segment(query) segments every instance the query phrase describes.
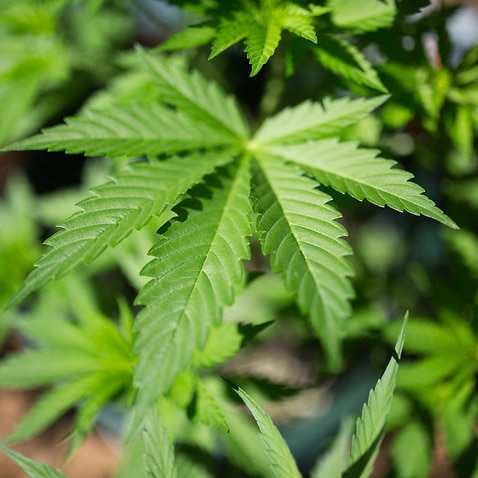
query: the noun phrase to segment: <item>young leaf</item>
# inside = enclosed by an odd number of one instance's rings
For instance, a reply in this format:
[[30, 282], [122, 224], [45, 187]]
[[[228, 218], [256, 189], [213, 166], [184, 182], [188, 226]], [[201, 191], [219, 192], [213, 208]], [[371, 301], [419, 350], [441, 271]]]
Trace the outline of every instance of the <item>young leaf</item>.
[[[250, 255], [246, 238], [252, 232], [248, 215], [250, 211], [248, 159], [243, 158], [233, 179], [221, 176], [214, 177], [214, 181], [221, 181], [221, 188], [212, 187], [213, 198], [202, 200], [202, 210], [190, 210], [186, 221], [173, 224], [149, 253], [155, 257], [143, 270], [143, 274], [154, 278], [139, 293], [137, 303], [145, 306], [136, 318], [135, 327], [138, 333], [134, 348], [140, 355], [135, 372], [135, 383], [138, 389], [137, 406], [139, 420], [147, 408], [170, 389], [177, 374], [186, 369], [192, 358], [193, 350], [203, 348], [207, 339], [209, 328], [220, 323], [223, 306], [233, 302], [235, 289], [243, 283], [244, 271], [241, 261]], [[161, 373], [157, 372], [161, 365]]]
[[386, 205], [398, 211], [405, 211], [417, 215], [425, 215], [453, 228], [457, 228], [456, 224], [438, 208], [432, 201], [422, 194], [423, 189], [409, 180], [414, 176], [407, 172], [394, 168], [395, 161], [377, 158], [377, 151], [357, 148], [356, 142], [340, 142], [336, 139], [328, 139], [320, 141], [312, 141], [302, 144], [267, 147], [268, 151], [287, 161], [291, 161], [301, 166], [307, 172], [314, 176], [319, 183], [329, 185], [341, 193], [347, 193], [359, 200], [365, 199], [374, 204], [380, 206]]
[[357, 419], [355, 433], [352, 439], [352, 444], [348, 468], [344, 473], [343, 478], [368, 478], [380, 445], [383, 438], [383, 433], [387, 418], [392, 402], [399, 362], [403, 347], [406, 327], [408, 320], [408, 313], [404, 319], [401, 331], [395, 346], [395, 354], [391, 359], [383, 375], [378, 381], [374, 389], [370, 391], [369, 397], [367, 403], [363, 407], [361, 417]]
[[210, 60], [240, 40], [245, 39], [247, 57], [252, 67], [251, 76], [256, 75], [267, 62], [274, 53], [280, 41], [282, 30], [287, 30], [316, 44], [317, 39], [312, 20], [314, 13], [291, 2], [261, 1], [259, 6], [249, 1], [244, 5], [244, 9], [236, 11], [231, 18], [223, 19], [220, 24], [217, 34], [212, 46]]
[[396, 8], [394, 0], [362, 0], [358, 2], [354, 0], [329, 0], [326, 5], [331, 9], [332, 20], [336, 26], [346, 29], [350, 29], [358, 33], [362, 32], [373, 31], [391, 25], [396, 15]]
[[194, 420], [209, 426], [210, 425], [214, 426], [227, 432], [229, 432], [229, 426], [219, 403], [211, 393], [201, 379], [196, 379], [196, 395]]
[[148, 413], [144, 424], [144, 428], [142, 436], [145, 452], [144, 457], [146, 468], [147, 476], [151, 478], [177, 478], [177, 472], [174, 455], [174, 450], [169, 433], [163, 422], [161, 417], [156, 408], [156, 406]]
[[281, 35], [281, 26], [275, 21], [274, 17], [269, 17], [267, 23], [262, 23], [254, 22], [249, 25], [248, 32], [245, 42], [246, 46], [245, 50], [250, 63], [252, 65], [251, 76], [255, 76], [267, 62], [274, 53], [280, 41]]
[[353, 99], [347, 98], [335, 99], [325, 98], [322, 104], [306, 101], [292, 108], [286, 108], [277, 114], [267, 119], [261, 126], [254, 136], [253, 141], [259, 145], [282, 144], [301, 142], [339, 134], [344, 127], [354, 123], [369, 114], [386, 100], [386, 95], [370, 99]]
[[337, 74], [360, 85], [364, 85], [374, 89], [383, 93], [388, 93], [387, 89], [380, 80], [377, 73], [359, 50], [355, 46], [340, 38], [329, 35], [322, 35], [318, 44], [314, 49], [315, 54], [324, 67]]
[[230, 322], [211, 328], [206, 345], [202, 350], [194, 350], [192, 365], [197, 368], [202, 367], [209, 367], [220, 364], [230, 357], [234, 356], [240, 348], [243, 337], [238, 330], [237, 324]]
[[284, 282], [287, 288], [296, 294], [297, 301], [303, 313], [310, 314], [311, 322], [315, 331], [321, 339], [332, 366], [338, 366], [340, 358], [340, 345], [344, 320], [350, 313], [349, 299], [354, 295], [349, 278], [353, 274], [353, 270], [346, 257], [351, 251], [349, 246], [341, 237], [346, 235], [345, 229], [336, 221], [341, 215], [328, 204], [331, 198], [316, 188], [315, 182], [301, 175], [301, 171], [294, 166], [286, 165], [272, 155], [258, 154], [259, 165], [264, 180], [260, 182], [256, 192], [258, 200], [255, 210], [261, 214], [258, 220], [257, 229], [262, 232], [261, 242], [264, 254], [272, 254], [271, 261], [274, 272], [284, 271]]
[[62, 471], [53, 469], [53, 468], [46, 464], [38, 462], [30, 458], [24, 456], [19, 453], [12, 450], [0, 443], [0, 450], [11, 459], [20, 466], [21, 469], [31, 478], [68, 478]]
[[251, 412], [255, 419], [260, 429], [260, 437], [266, 448], [266, 452], [270, 459], [273, 471], [278, 478], [301, 478], [301, 474], [298, 469], [295, 461], [285, 441], [267, 413], [243, 390], [238, 387], [234, 387], [234, 389], [244, 402]]
[[211, 152], [207, 154], [192, 154], [184, 158], [172, 158], [161, 162], [135, 163], [127, 170], [118, 174], [112, 181], [93, 189], [95, 195], [82, 201], [77, 205], [82, 209], [62, 224], [62, 228], [44, 243], [50, 247], [38, 261], [35, 268], [27, 278], [22, 287], [10, 300], [9, 305], [17, 303], [34, 291], [48, 282], [59, 278], [83, 263], [89, 263], [97, 257], [109, 246], [114, 247], [124, 239], [135, 229], [141, 229], [155, 216], [161, 216], [170, 206], [175, 204], [181, 195], [217, 166], [230, 160], [231, 156], [223, 152]]

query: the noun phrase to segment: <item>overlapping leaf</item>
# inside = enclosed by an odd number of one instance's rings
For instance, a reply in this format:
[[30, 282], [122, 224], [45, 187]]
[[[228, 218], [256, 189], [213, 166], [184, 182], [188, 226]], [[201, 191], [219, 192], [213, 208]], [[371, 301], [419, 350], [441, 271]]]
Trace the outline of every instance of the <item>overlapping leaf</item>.
[[349, 279], [353, 272], [352, 268], [346, 257], [351, 251], [348, 245], [341, 237], [347, 235], [345, 230], [336, 220], [341, 216], [334, 208], [327, 204], [331, 198], [326, 194], [318, 190], [314, 181], [302, 176], [298, 169], [281, 163], [280, 158], [263, 154], [259, 161], [262, 178], [256, 192], [258, 200], [256, 210], [260, 215], [257, 228], [262, 232], [262, 246], [265, 254], [272, 254], [272, 266], [275, 271], [283, 271], [286, 287], [296, 293], [298, 303], [303, 313], [309, 314], [314, 329], [321, 338], [332, 366], [338, 366], [340, 355], [340, 342], [343, 329], [343, 321], [350, 313], [349, 299], [354, 295]]
[[167, 61], [163, 58], [151, 56], [139, 48], [138, 53], [146, 70], [157, 84], [161, 95], [162, 101], [173, 106], [191, 120], [195, 120], [194, 124], [204, 127], [209, 130], [209, 135], [214, 139], [214, 132], [218, 137], [228, 138], [229, 143], [235, 143], [249, 136], [249, 127], [234, 99], [227, 96], [214, 82], [209, 82], [196, 71], [190, 72], [183, 65]]
[[242, 284], [244, 271], [240, 260], [249, 257], [249, 252], [246, 237], [251, 233], [248, 215], [250, 210], [249, 197], [249, 179], [248, 162], [243, 160], [233, 179], [220, 176], [220, 187], [212, 187], [212, 200], [203, 199], [201, 210], [191, 210], [185, 222], [174, 223], [166, 232], [164, 236], [150, 252], [155, 258], [144, 269], [143, 274], [154, 278], [141, 290], [137, 302], [146, 306], [138, 315], [135, 325], [138, 335], [134, 348], [140, 355], [135, 374], [135, 381], [138, 388], [137, 404], [140, 416], [159, 396], [169, 390], [177, 374], [185, 369], [191, 361], [194, 348], [204, 347], [209, 327], [220, 322], [222, 306], [233, 302], [235, 288]]
[[192, 154], [184, 158], [173, 158], [166, 161], [133, 164], [129, 170], [118, 174], [113, 181], [98, 187], [93, 190], [96, 195], [86, 199], [77, 205], [83, 209], [61, 224], [62, 229], [46, 241], [47, 245], [51, 246], [37, 262], [36, 267], [28, 277], [23, 286], [11, 300], [11, 304], [19, 301], [49, 281], [60, 277], [80, 264], [91, 262], [109, 246], [115, 246], [134, 230], [144, 227], [155, 215], [160, 216], [172, 205], [192, 186], [201, 180], [204, 175], [211, 172], [215, 166], [228, 161], [231, 157], [225, 153], [210, 152], [206, 155], [200, 154]]
[[245, 51], [252, 67], [251, 76], [256, 75], [267, 62], [274, 53], [280, 41], [282, 31], [287, 30], [314, 43], [318, 42], [312, 22], [313, 13], [292, 2], [282, 2], [261, 0], [260, 5], [252, 3], [247, 3], [244, 9], [236, 11], [232, 17], [222, 20], [213, 43], [210, 58], [213, 58], [234, 44], [244, 39], [246, 46]]
[[366, 149], [358, 149], [356, 142], [340, 142], [336, 139], [328, 139], [320, 141], [312, 141], [295, 145], [273, 146], [267, 149], [287, 161], [293, 161], [315, 177], [322, 184], [329, 185], [341, 193], [347, 193], [359, 200], [366, 198], [370, 202], [379, 206], [386, 205], [399, 211], [405, 211], [417, 215], [425, 215], [451, 227], [456, 227], [455, 223], [436, 207], [434, 203], [423, 194], [423, 189], [409, 180], [414, 176], [407, 172], [394, 168], [395, 162], [377, 157], [377, 151]]

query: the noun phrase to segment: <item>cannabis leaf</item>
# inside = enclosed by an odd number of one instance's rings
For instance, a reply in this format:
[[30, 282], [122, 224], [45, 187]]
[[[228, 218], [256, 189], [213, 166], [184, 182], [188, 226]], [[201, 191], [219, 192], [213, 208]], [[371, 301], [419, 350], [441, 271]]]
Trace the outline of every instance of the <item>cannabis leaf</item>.
[[294, 162], [302, 167], [322, 184], [331, 186], [341, 193], [347, 193], [359, 200], [366, 198], [370, 202], [379, 206], [386, 205], [399, 211], [405, 211], [417, 215], [423, 214], [453, 228], [457, 227], [454, 222], [440, 211], [430, 199], [423, 195], [424, 189], [409, 181], [413, 176], [407, 172], [394, 168], [395, 162], [377, 157], [378, 151], [357, 148], [357, 143], [351, 142], [339, 142], [333, 138], [320, 141], [311, 141], [300, 144], [267, 147], [267, 150], [285, 160]]
[[396, 13], [396, 8], [394, 0], [365, 0], [358, 2], [351, 0], [328, 0], [327, 5], [331, 11], [332, 21], [339, 27], [351, 30], [358, 33], [376, 30], [390, 25], [394, 20]]
[[[249, 258], [251, 195], [264, 254], [270, 254], [273, 270], [282, 273], [286, 289], [294, 294], [302, 313], [309, 315], [314, 332], [320, 337], [331, 367], [339, 367], [343, 324], [350, 311], [352, 267], [346, 257], [352, 252], [343, 238], [348, 233], [338, 221], [340, 214], [329, 204], [330, 198], [319, 187], [327, 184], [360, 200], [365, 198], [378, 205], [430, 216], [448, 225], [455, 226], [410, 180], [410, 174], [392, 168], [393, 162], [378, 158], [375, 151], [357, 148], [357, 144], [338, 141], [342, 128], [367, 115], [386, 98], [324, 100], [323, 104], [305, 102], [267, 119], [252, 137], [245, 119], [235, 101], [197, 72], [189, 72], [181, 61], [154, 56], [138, 49], [143, 69], [158, 90], [156, 104], [118, 105], [102, 111], [87, 110], [64, 125], [53, 127], [34, 137], [11, 145], [8, 149], [47, 148], [136, 159], [109, 182], [93, 189], [93, 195], [79, 203], [80, 210], [64, 222], [61, 229], [46, 242], [49, 247], [10, 304], [16, 303], [46, 283], [96, 259], [106, 248], [116, 246], [134, 230], [142, 229], [153, 217], [158, 215], [159, 237], [149, 254], [154, 257], [142, 272], [152, 280], [142, 287], [135, 302], [143, 307], [135, 320], [134, 352], [139, 355], [133, 380], [137, 391], [132, 431], [140, 432], [145, 414], [160, 397], [169, 392], [178, 375], [193, 366], [209, 366], [238, 349], [237, 335], [233, 334], [206, 360], [202, 349], [215, 346], [207, 341], [210, 330], [220, 330], [223, 307], [231, 304], [244, 279], [242, 260]], [[43, 384], [62, 378], [67, 371], [75, 377], [81, 367], [92, 372], [102, 359], [77, 358], [73, 357], [43, 372]], [[106, 388], [103, 395], [86, 400], [84, 410], [78, 414], [78, 430], [87, 430], [99, 406], [114, 390]], [[79, 388], [53, 390], [52, 402], [75, 403], [81, 396]], [[105, 376], [100, 374], [84, 388], [92, 391]], [[263, 3], [260, 8], [279, 9], [289, 4]], [[203, 410], [214, 409], [204, 390]], [[215, 413], [215, 423], [221, 426], [220, 414]], [[136, 156], [148, 156], [147, 161], [137, 161]], [[168, 222], [175, 213], [178, 219]]]
[[280, 2], [276, 0], [261, 0], [259, 5], [252, 2], [245, 2], [244, 8], [235, 12], [231, 18], [227, 18], [222, 20], [217, 31], [217, 35], [213, 42], [210, 60], [240, 40], [245, 39], [247, 57], [252, 67], [251, 76], [256, 75], [272, 56], [280, 42], [282, 30], [287, 30], [313, 43], [317, 43], [317, 37], [312, 23], [313, 13], [309, 10], [303, 8], [292, 2]]
[[258, 145], [281, 144], [304, 142], [314, 139], [319, 139], [331, 136], [338, 136], [343, 128], [359, 120], [369, 114], [386, 100], [387, 96], [381, 96], [368, 99], [360, 98], [356, 99], [344, 98], [337, 99], [325, 98], [322, 104], [316, 102], [306, 101], [294, 107], [288, 107], [267, 119], [255, 133], [254, 140]]
[[256, 192], [258, 199], [256, 211], [260, 213], [257, 229], [262, 232], [261, 242], [265, 254], [272, 254], [271, 260], [273, 268], [276, 272], [284, 271], [284, 284], [297, 295], [297, 300], [303, 313], [310, 314], [311, 321], [327, 352], [332, 366], [338, 366], [340, 359], [340, 340], [343, 328], [343, 321], [349, 314], [349, 300], [354, 294], [348, 277], [353, 274], [353, 269], [345, 257], [351, 253], [351, 248], [340, 238], [346, 235], [346, 230], [335, 220], [341, 216], [334, 208], [327, 204], [331, 198], [316, 188], [316, 182], [302, 176], [300, 170], [282, 163], [272, 156], [258, 153], [257, 157], [262, 177]]
[[50, 247], [39, 260], [20, 290], [10, 300], [10, 305], [15, 304], [46, 283], [54, 279], [58, 279], [82, 263], [89, 263], [97, 257], [109, 246], [114, 247], [127, 237], [135, 229], [140, 229], [147, 225], [154, 216], [161, 216], [172, 205], [192, 186], [201, 180], [203, 175], [211, 172], [215, 166], [229, 160], [231, 156], [226, 153], [211, 152], [206, 155], [198, 153], [182, 158], [174, 157], [166, 161], [133, 164], [125, 171], [119, 174], [108, 183], [93, 189], [94, 195], [78, 204], [80, 211], [61, 224], [61, 229], [44, 243]]
[[20, 466], [23, 471], [31, 478], [67, 478], [63, 472], [59, 470], [55, 470], [47, 464], [40, 463], [19, 453], [12, 450], [0, 443], [0, 450], [11, 459]]
[[[132, 370], [135, 360], [131, 352], [132, 337], [129, 332], [117, 327], [106, 317], [83, 301], [81, 307], [72, 307], [73, 303], [81, 299], [82, 283], [70, 276], [67, 281], [57, 286], [47, 301], [36, 308], [30, 317], [17, 321], [15, 326], [38, 347], [8, 356], [0, 365], [0, 383], [3, 387], [17, 389], [53, 385], [31, 408], [18, 426], [8, 438], [12, 442], [25, 440], [37, 434], [51, 424], [69, 409], [81, 401], [83, 402], [76, 416], [70, 443], [70, 451], [76, 448], [91, 430], [102, 407], [115, 396], [130, 389], [132, 381]], [[56, 314], [51, 314], [51, 304], [55, 306]], [[87, 289], [86, 294], [91, 295], [91, 291]], [[50, 327], [44, 327], [47, 320]], [[77, 321], [70, 320], [70, 315]]]
[[[212, 199], [202, 199], [200, 210], [189, 209], [187, 220], [173, 224], [149, 253], [155, 257], [143, 270], [143, 274], [154, 278], [140, 292], [136, 303], [146, 305], [136, 318], [135, 327], [138, 334], [134, 348], [140, 355], [136, 369], [135, 382], [138, 388], [137, 407], [142, 410], [149, 406], [162, 394], [168, 391], [178, 373], [185, 370], [192, 358], [193, 350], [204, 347], [210, 326], [220, 324], [222, 307], [231, 304], [234, 298], [234, 289], [241, 285], [244, 277], [244, 271], [240, 260], [250, 257], [246, 237], [252, 233], [248, 216], [250, 211], [249, 192], [249, 161], [244, 157], [233, 177], [216, 175], [214, 182], [207, 184], [211, 189]], [[155, 373], [158, 363], [162, 364], [162, 373]]]
[[329, 35], [321, 35], [319, 44], [313, 49], [318, 59], [324, 67], [337, 74], [360, 85], [364, 85], [384, 93], [388, 91], [379, 78], [377, 73], [359, 50], [352, 44], [335, 36]]
[[369, 476], [378, 450], [383, 437], [383, 431], [392, 402], [399, 362], [402, 351], [405, 338], [405, 332], [408, 320], [408, 313], [404, 319], [400, 333], [395, 346], [395, 354], [391, 359], [383, 375], [378, 381], [374, 389], [370, 391], [369, 397], [367, 403], [363, 407], [361, 417], [357, 419], [355, 433], [352, 439], [352, 444], [348, 468], [344, 473], [344, 478], [365, 478]]
[[345, 467], [346, 467], [347, 459], [350, 446], [350, 439], [352, 435], [353, 427], [353, 421], [346, 420], [342, 424], [339, 431], [332, 444], [325, 454], [319, 458], [315, 465], [311, 474], [311, 478], [341, 478]]
[[298, 469], [295, 461], [285, 441], [267, 413], [242, 389], [233, 385], [235, 392], [239, 395], [251, 412], [255, 419], [261, 432], [260, 437], [266, 448], [266, 452], [270, 459], [273, 471], [278, 478], [299, 478], [302, 476]]
[[144, 428], [142, 436], [145, 452], [144, 457], [146, 464], [146, 472], [148, 477], [153, 478], [177, 478], [177, 473], [174, 455], [174, 450], [169, 433], [163, 422], [161, 417], [155, 406], [148, 414], [144, 423]]

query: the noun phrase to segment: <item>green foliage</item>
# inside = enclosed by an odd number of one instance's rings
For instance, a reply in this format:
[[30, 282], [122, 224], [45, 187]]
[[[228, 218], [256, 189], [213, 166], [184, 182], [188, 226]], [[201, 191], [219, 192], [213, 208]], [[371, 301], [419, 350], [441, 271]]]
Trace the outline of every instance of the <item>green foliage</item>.
[[0, 450], [21, 467], [21, 469], [31, 477], [44, 478], [66, 478], [66, 475], [62, 472], [58, 470], [55, 470], [46, 464], [40, 463], [34, 460], [24, 456], [19, 453], [12, 450], [0, 443]]
[[[123, 311], [123, 322], [120, 329], [97, 310], [92, 297], [92, 292], [79, 281], [72, 277], [58, 285], [29, 316], [16, 321], [15, 327], [36, 344], [35, 348], [24, 353], [11, 355], [0, 364], [0, 384], [5, 387], [19, 389], [50, 385], [54, 387], [44, 394], [29, 411], [21, 423], [8, 438], [11, 442], [23, 441], [39, 433], [54, 422], [66, 411], [81, 402], [70, 438], [70, 451], [74, 450], [91, 430], [103, 405], [122, 392], [131, 388], [133, 366], [136, 360], [131, 352], [132, 334], [127, 311]], [[73, 308], [71, 300], [81, 302], [81, 308]], [[44, 327], [45, 319], [49, 321], [51, 329]], [[56, 314], [50, 316], [54, 309]]]
[[234, 390], [239, 395], [251, 412], [258, 425], [261, 432], [261, 439], [265, 446], [265, 450], [271, 461], [271, 465], [276, 476], [280, 478], [300, 478], [301, 475], [287, 445], [281, 436], [279, 431], [272, 421], [269, 416], [245, 391], [238, 387]]
[[391, 407], [399, 363], [405, 339], [405, 333], [409, 316], [406, 316], [403, 323], [395, 348], [395, 353], [388, 365], [383, 375], [377, 383], [374, 389], [370, 391], [367, 403], [363, 407], [361, 417], [357, 420], [355, 433], [352, 439], [352, 443], [348, 468], [344, 474], [347, 477], [365, 477], [370, 476], [374, 461], [378, 453], [388, 415]]
[[[38, 197], [22, 179], [10, 180], [0, 207], [1, 305], [7, 303], [0, 322], [3, 340], [10, 329], [21, 338], [22, 350], [7, 353], [0, 363], [0, 386], [17, 390], [43, 387], [42, 394], [6, 442], [24, 441], [42, 432], [70, 409], [75, 411], [68, 452], [73, 453], [99, 421], [103, 408], [114, 406], [127, 416], [124, 456], [117, 477], [142, 476], [163, 477], [298, 477], [316, 462], [312, 477], [369, 477], [388, 426], [396, 428], [390, 447], [394, 477], [417, 477], [429, 474], [436, 433], [443, 437], [452, 466], [475, 473], [478, 444], [473, 429], [478, 419], [476, 313], [478, 305], [477, 239], [475, 215], [466, 212], [478, 208], [476, 170], [478, 51], [475, 46], [451, 64], [446, 12], [427, 12], [411, 21], [404, 19], [426, 2], [382, 0], [275, 1], [172, 0], [183, 11], [186, 28], [169, 27], [155, 9], [164, 5], [141, 1], [127, 11], [121, 1], [0, 1], [0, 103], [0, 141], [4, 153], [39, 150], [87, 156], [96, 167], [78, 190]], [[340, 386], [364, 361], [386, 367], [382, 340], [396, 342], [394, 355], [363, 407], [353, 438], [346, 424], [337, 432], [345, 410], [340, 393], [358, 402], [358, 394]], [[310, 426], [314, 433], [329, 433], [314, 440], [313, 460], [306, 463], [281, 421], [291, 413], [296, 417], [314, 413], [335, 421], [335, 426]], [[147, 42], [155, 48], [130, 47], [131, 27], [135, 13], [167, 27]], [[1, 445], [1, 450], [32, 476], [65, 476]], [[387, 319], [406, 309], [411, 310], [404, 361], [397, 374], [407, 320], [401, 326]], [[318, 409], [303, 397], [325, 389], [332, 397], [330, 410]], [[242, 385], [233, 388], [251, 412], [259, 428], [243, 413], [221, 375]], [[317, 461], [316, 454], [338, 432], [330, 451]], [[41, 249], [38, 238], [51, 234], [40, 257], [25, 279]], [[271, 400], [270, 415], [258, 403]], [[437, 205], [450, 212], [462, 230]], [[67, 114], [64, 124], [50, 126]], [[438, 241], [443, 225], [449, 229]]]
[[163, 423], [159, 414], [153, 409], [149, 414], [145, 422], [143, 434], [143, 439], [145, 451], [146, 471], [148, 477], [157, 478], [175, 478], [178, 476], [174, 459], [174, 453], [173, 446], [170, 440], [169, 434]]

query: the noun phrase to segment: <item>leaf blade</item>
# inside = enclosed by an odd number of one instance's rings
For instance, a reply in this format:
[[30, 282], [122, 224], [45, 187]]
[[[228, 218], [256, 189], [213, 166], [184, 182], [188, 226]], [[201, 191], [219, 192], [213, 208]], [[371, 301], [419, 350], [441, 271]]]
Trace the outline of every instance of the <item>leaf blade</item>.
[[371, 99], [352, 99], [347, 98], [335, 99], [325, 98], [322, 104], [306, 101], [292, 108], [286, 108], [265, 121], [253, 137], [253, 141], [260, 147], [271, 144], [286, 144], [306, 141], [339, 134], [343, 128], [355, 122], [369, 114], [386, 100], [387, 96], [382, 96]]
[[[246, 237], [252, 232], [248, 217], [250, 209], [249, 195], [249, 171], [248, 160], [240, 162], [235, 178], [221, 177], [222, 187], [213, 187], [214, 200], [203, 200], [201, 210], [191, 210], [186, 222], [173, 224], [150, 252], [155, 258], [145, 268], [143, 273], [153, 278], [140, 292], [137, 303], [145, 306], [136, 319], [135, 325], [138, 335], [133, 348], [140, 354], [135, 375], [135, 384], [138, 389], [137, 413], [139, 420], [147, 407], [169, 390], [178, 372], [184, 371], [191, 361], [194, 349], [204, 347], [210, 326], [221, 322], [222, 307], [232, 302], [236, 287], [242, 286], [244, 275], [241, 260], [250, 256]], [[162, 364], [162, 374], [157, 374], [156, 367], [158, 363]]]
[[456, 224], [437, 207], [430, 199], [423, 195], [424, 190], [416, 184], [410, 181], [413, 176], [407, 172], [393, 168], [396, 162], [377, 157], [377, 151], [358, 148], [356, 142], [339, 142], [336, 138], [294, 145], [274, 146], [267, 149], [287, 161], [291, 161], [300, 166], [313, 176], [322, 184], [331, 186], [341, 193], [346, 193], [359, 200], [367, 199], [371, 203], [382, 207], [386, 205], [400, 212], [406, 211], [415, 215], [424, 215], [440, 222], [452, 228], [457, 228]]
[[55, 470], [47, 464], [41, 463], [36, 461], [10, 449], [1, 443], [0, 444], [0, 450], [22, 468], [21, 469], [32, 478], [68, 478], [61, 470]]
[[146, 70], [160, 89], [163, 101], [172, 105], [198, 124], [207, 124], [209, 129], [229, 138], [230, 142], [243, 140], [249, 136], [249, 128], [245, 119], [234, 99], [226, 95], [215, 83], [209, 82], [197, 72], [190, 72], [181, 66], [159, 57], [154, 57], [138, 47], [137, 52]]
[[184, 158], [173, 158], [167, 161], [133, 164], [130, 170], [119, 174], [111, 181], [92, 190], [96, 194], [78, 204], [83, 209], [72, 216], [61, 225], [62, 229], [45, 242], [50, 247], [41, 257], [19, 291], [11, 298], [7, 306], [11, 306], [21, 301], [31, 293], [52, 280], [56, 280], [83, 263], [90, 263], [108, 247], [114, 247], [127, 237], [134, 229], [139, 230], [147, 224], [155, 214], [159, 216], [192, 186], [201, 180], [202, 176], [212, 171], [216, 165], [229, 161], [231, 157], [227, 153], [217, 152], [210, 152], [206, 155], [198, 154], [190, 155]]
[[383, 431], [392, 402], [399, 362], [403, 348], [406, 328], [408, 320], [408, 313], [404, 318], [401, 330], [395, 346], [395, 353], [389, 362], [386, 369], [374, 388], [370, 392], [367, 403], [363, 407], [361, 417], [357, 418], [355, 433], [352, 439], [352, 445], [349, 460], [349, 465], [343, 476], [347, 478], [359, 477], [364, 478], [368, 477], [383, 437]]
[[142, 438], [145, 452], [144, 455], [147, 476], [151, 478], [174, 478], [178, 477], [174, 454], [174, 449], [168, 429], [166, 428], [160, 415], [155, 406], [148, 414], [144, 424]]
[[334, 73], [339, 75], [360, 85], [364, 85], [383, 93], [388, 93], [387, 89], [380, 80], [377, 73], [359, 50], [352, 44], [332, 35], [322, 35], [319, 43], [314, 49], [314, 53], [323, 66]]
[[14, 143], [4, 148], [3, 151], [45, 149], [49, 151], [65, 151], [69, 154], [83, 154], [90, 156], [128, 157], [133, 158], [144, 155], [152, 157], [167, 153], [174, 153], [202, 148], [231, 145], [233, 137], [183, 114], [155, 103], [146, 105], [138, 104], [128, 105], [116, 105], [106, 110], [87, 110], [78, 116], [67, 118], [65, 123], [44, 129], [42, 133]]
[[331, 198], [315, 188], [315, 182], [301, 175], [301, 171], [284, 164], [276, 156], [258, 155], [263, 179], [257, 189], [257, 202], [256, 211], [260, 213], [257, 229], [262, 232], [261, 241], [264, 254], [272, 254], [271, 261], [274, 272], [282, 271], [284, 282], [287, 288], [295, 293], [301, 312], [310, 315], [311, 322], [316, 333], [321, 339], [331, 365], [336, 368], [340, 361], [340, 344], [343, 328], [343, 322], [350, 313], [349, 301], [354, 295], [349, 278], [354, 272], [346, 258], [351, 252], [350, 246], [341, 238], [346, 235], [345, 229], [335, 220], [341, 215], [328, 204]]
[[272, 468], [275, 474], [279, 478], [299, 478], [302, 476], [298, 469], [295, 461], [285, 441], [267, 413], [242, 389], [234, 386], [235, 392], [240, 396], [254, 417], [260, 429], [260, 437], [266, 448], [266, 452], [270, 459]]

